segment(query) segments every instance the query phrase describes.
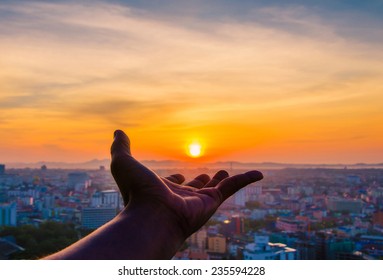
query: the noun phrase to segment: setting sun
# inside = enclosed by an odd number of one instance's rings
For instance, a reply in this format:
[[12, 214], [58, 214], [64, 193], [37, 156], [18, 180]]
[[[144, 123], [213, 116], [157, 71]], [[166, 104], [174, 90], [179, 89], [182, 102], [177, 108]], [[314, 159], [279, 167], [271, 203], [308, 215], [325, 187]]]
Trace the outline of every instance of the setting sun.
[[200, 144], [198, 143], [193, 143], [188, 146], [188, 152], [191, 157], [200, 157], [202, 154], [202, 149]]

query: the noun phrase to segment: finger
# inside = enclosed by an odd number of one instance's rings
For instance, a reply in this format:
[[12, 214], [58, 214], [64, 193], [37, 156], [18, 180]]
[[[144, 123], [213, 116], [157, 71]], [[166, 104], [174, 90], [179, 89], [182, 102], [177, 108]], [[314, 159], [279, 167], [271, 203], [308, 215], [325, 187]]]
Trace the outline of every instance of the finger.
[[224, 179], [228, 177], [230, 177], [229, 176], [228, 172], [224, 170], [221, 170], [217, 172], [213, 177], [203, 188], [214, 187], [220, 182]]
[[146, 189], [152, 186], [164, 184], [162, 180], [158, 175], [148, 168], [132, 157], [130, 149], [130, 141], [127, 135], [122, 130], [116, 130], [114, 134], [114, 140], [111, 147], [111, 154], [112, 158], [111, 165], [111, 172], [121, 192], [125, 205], [129, 202], [130, 198], [133, 198], [133, 195], [142, 195]]
[[185, 185], [190, 186], [196, 188], [201, 188], [205, 186], [210, 180], [210, 177], [206, 174], [201, 174], [194, 179]]
[[124, 155], [126, 155], [131, 156], [130, 141], [129, 137], [121, 130], [116, 130], [114, 133], [114, 140], [111, 147], [111, 153], [112, 159], [117, 156]]
[[184, 176], [181, 174], [175, 174], [171, 175], [167, 177], [164, 178], [174, 183], [178, 184], [182, 184], [185, 180]]
[[250, 171], [243, 174], [241, 174], [226, 178], [217, 185], [216, 188], [221, 193], [222, 197], [222, 202], [239, 190], [249, 184], [260, 180], [263, 179], [263, 175], [261, 172], [257, 171]]

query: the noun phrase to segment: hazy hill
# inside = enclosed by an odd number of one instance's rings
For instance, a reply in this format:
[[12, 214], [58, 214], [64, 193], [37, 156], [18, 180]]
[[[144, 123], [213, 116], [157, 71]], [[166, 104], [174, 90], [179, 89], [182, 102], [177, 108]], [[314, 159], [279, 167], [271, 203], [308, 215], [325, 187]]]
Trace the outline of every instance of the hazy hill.
[[[365, 163], [347, 164], [297, 164], [281, 163], [267, 162], [255, 163], [233, 162], [216, 162], [200, 164], [194, 164], [189, 162], [175, 161], [170, 160], [162, 161], [151, 160], [149, 161], [143, 161], [143, 163], [153, 169], [184, 168], [195, 168], [224, 169], [272, 169], [295, 168], [348, 168], [353, 169], [376, 168], [383, 168], [383, 163], [369, 164]], [[97, 158], [86, 162], [74, 162], [70, 163], [66, 162], [47, 162], [43, 161], [30, 163], [17, 162], [9, 163], [5, 163], [7, 168], [39, 168], [45, 164], [48, 168], [69, 169], [98, 169], [102, 166], [109, 170], [110, 163], [109, 159], [98, 160]]]

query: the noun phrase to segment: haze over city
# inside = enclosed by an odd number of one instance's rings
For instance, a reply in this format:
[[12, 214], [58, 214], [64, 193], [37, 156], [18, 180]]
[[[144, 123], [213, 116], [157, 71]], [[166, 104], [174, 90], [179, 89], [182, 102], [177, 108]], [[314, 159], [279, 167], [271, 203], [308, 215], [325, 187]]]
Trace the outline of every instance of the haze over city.
[[[250, 162], [333, 163], [381, 163], [383, 151], [382, 107], [383, 50], [382, 46], [383, 6], [381, 1], [299, 1], [62, 1], [1, 1], [0, 9], [0, 151], [2, 163], [16, 162], [57, 161], [75, 162], [108, 158], [114, 129], [123, 129], [131, 137], [134, 155], [141, 160], [187, 160], [197, 162], [232, 161]], [[186, 148], [197, 141], [202, 155], [191, 158]]]

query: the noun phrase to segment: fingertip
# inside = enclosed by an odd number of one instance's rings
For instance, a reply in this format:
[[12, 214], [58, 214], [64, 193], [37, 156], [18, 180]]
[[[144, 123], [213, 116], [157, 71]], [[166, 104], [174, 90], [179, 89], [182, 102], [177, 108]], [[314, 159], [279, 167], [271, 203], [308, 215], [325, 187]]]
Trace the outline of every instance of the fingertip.
[[191, 181], [186, 184], [188, 186], [190, 186], [196, 188], [202, 188], [210, 181], [210, 177], [206, 174], [202, 174], [198, 176]]
[[210, 180], [210, 176], [206, 174], [202, 174], [198, 176], [194, 179], [197, 180], [203, 183], [204, 184], [208, 183]]
[[116, 138], [127, 137], [127, 136], [123, 130], [118, 129], [116, 130], [115, 130], [113, 135], [115, 139]]
[[229, 177], [229, 175], [227, 171], [225, 170], [221, 170], [219, 171], [214, 175], [213, 179], [219, 180], [220, 181], [228, 177]]
[[181, 174], [172, 174], [174, 175], [169, 176], [175, 180], [173, 182], [178, 184], [182, 184], [185, 180], [185, 177]]
[[112, 155], [116, 154], [120, 154], [122, 153], [131, 155], [130, 148], [130, 140], [128, 136], [121, 130], [115, 130], [114, 133], [114, 139], [111, 147], [111, 151]]
[[263, 174], [260, 171], [254, 170], [250, 171], [245, 173], [252, 181], [253, 182], [262, 180], [264, 178]]
[[120, 130], [115, 130], [114, 133], [114, 142], [120, 142], [125, 143], [123, 142], [130, 143], [129, 137], [127, 135], [124, 131]]

